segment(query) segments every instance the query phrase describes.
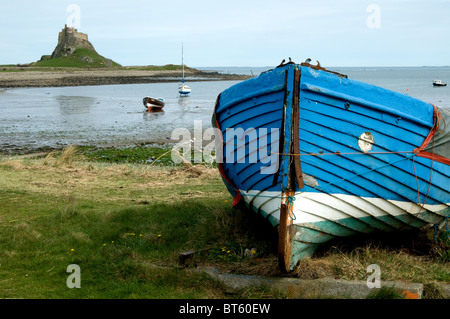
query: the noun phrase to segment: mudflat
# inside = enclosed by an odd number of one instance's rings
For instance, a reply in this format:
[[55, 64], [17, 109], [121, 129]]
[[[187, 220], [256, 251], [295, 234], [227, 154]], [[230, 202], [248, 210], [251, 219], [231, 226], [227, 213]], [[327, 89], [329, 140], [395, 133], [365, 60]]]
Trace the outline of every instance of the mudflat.
[[[176, 82], [181, 80], [181, 70], [160, 70], [128, 69], [124, 68], [118, 69], [75, 69], [55, 68], [45, 69], [41, 68], [37, 69], [29, 68], [3, 68], [0, 72], [0, 87], [6, 88], [17, 87], [46, 87], [69, 86], [103, 85], [116, 84], [131, 84], [144, 83], [167, 82]], [[185, 72], [184, 76], [190, 81], [225, 80], [243, 80], [249, 78], [249, 76], [241, 75], [204, 72], [195, 70]]]

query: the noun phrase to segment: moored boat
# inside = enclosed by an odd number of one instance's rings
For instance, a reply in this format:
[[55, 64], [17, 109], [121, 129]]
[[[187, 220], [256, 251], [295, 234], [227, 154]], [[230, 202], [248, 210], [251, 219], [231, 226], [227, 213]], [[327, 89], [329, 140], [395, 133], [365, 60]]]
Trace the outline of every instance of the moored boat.
[[446, 86], [447, 84], [443, 82], [439, 79], [437, 79], [433, 81], [433, 86]]
[[233, 205], [243, 202], [249, 208], [262, 215], [279, 231], [278, 247], [280, 267], [287, 271], [292, 271], [300, 260], [311, 256], [318, 246], [334, 238], [343, 238], [362, 233], [397, 232], [441, 223], [450, 216], [450, 127], [444, 124], [450, 122], [450, 115], [448, 111], [409, 96], [357, 81], [307, 62], [299, 64], [288, 62], [249, 80], [238, 83], [218, 95], [212, 122], [216, 129], [216, 157], [224, 183], [234, 198]]
[[191, 88], [185, 83], [184, 72], [184, 55], [183, 44], [182, 46], [182, 78], [181, 83], [178, 88], [178, 93], [179, 91], [180, 96], [188, 96], [191, 92]]
[[143, 100], [144, 107], [149, 111], [157, 111], [162, 110], [165, 105], [165, 101], [163, 98], [159, 98], [145, 97]]
[[187, 85], [184, 83], [184, 80], [183, 81], [183, 83], [180, 84], [178, 90], [179, 94], [182, 96], [186, 96], [190, 94], [191, 92], [191, 88]]

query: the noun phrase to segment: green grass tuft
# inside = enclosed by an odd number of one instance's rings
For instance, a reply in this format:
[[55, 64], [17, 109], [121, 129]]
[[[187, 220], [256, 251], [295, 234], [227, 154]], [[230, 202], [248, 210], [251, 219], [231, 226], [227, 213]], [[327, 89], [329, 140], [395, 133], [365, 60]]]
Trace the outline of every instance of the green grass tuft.
[[400, 294], [396, 288], [392, 287], [382, 287], [378, 289], [375, 289], [369, 293], [369, 295], [365, 298], [370, 299], [405, 299], [404, 295]]
[[35, 67], [62, 67], [85, 68], [95, 68], [106, 67], [110, 64], [110, 66], [115, 67], [119, 67], [120, 65], [113, 61], [109, 63], [109, 60], [95, 52], [88, 49], [80, 48], [74, 51], [71, 55], [63, 57], [58, 57], [50, 59], [45, 59], [37, 62], [32, 65]]
[[98, 162], [111, 163], [143, 164], [148, 164], [162, 166], [173, 166], [175, 165], [171, 157], [171, 148], [167, 147], [155, 147], [135, 146], [137, 147], [109, 148], [79, 147], [80, 152], [89, 160]]

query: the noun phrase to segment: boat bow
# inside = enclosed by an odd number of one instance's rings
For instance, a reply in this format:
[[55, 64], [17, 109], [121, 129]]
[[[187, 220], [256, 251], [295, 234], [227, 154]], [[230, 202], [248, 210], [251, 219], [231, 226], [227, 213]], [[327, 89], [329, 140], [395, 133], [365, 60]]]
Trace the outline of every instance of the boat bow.
[[332, 239], [364, 233], [400, 231], [439, 223], [450, 215], [450, 168], [449, 163], [450, 135], [443, 125], [443, 113], [432, 105], [399, 93], [350, 79], [345, 76], [306, 63], [298, 65], [289, 62], [255, 78], [236, 84], [220, 94], [217, 100], [213, 121], [221, 137], [216, 149], [220, 159], [219, 170], [236, 204], [239, 200], [264, 217], [279, 230], [279, 257], [281, 269], [293, 270], [299, 260], [311, 256], [318, 246]]

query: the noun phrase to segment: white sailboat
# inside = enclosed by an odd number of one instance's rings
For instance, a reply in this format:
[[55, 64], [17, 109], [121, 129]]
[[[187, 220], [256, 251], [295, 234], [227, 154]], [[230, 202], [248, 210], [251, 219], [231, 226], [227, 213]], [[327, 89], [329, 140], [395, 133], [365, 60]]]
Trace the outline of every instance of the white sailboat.
[[191, 92], [191, 88], [187, 85], [185, 84], [184, 73], [184, 60], [183, 43], [182, 46], [182, 81], [180, 85], [179, 86], [178, 91], [181, 96], [186, 96], [190, 94]]

